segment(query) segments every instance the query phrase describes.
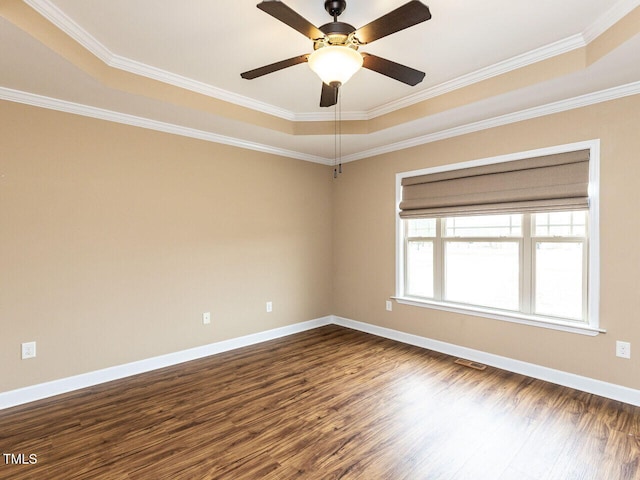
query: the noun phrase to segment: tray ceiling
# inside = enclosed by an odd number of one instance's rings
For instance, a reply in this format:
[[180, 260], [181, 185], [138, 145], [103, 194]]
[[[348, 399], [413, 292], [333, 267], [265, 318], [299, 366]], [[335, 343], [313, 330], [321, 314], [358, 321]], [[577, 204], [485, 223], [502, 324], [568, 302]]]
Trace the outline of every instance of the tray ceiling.
[[[143, 126], [328, 164], [334, 156], [333, 123], [337, 110], [318, 107], [321, 82], [304, 63], [251, 81], [241, 79], [239, 72], [312, 51], [312, 41], [256, 8], [254, 2], [151, 0], [6, 0], [0, 7], [0, 98]], [[366, 51], [426, 71], [426, 80], [413, 88], [367, 70], [360, 70], [341, 90], [340, 112], [343, 122], [342, 153], [348, 161], [498, 124], [640, 92], [640, 38], [640, 0], [542, 0], [537, 2], [430, 0], [431, 20], [367, 45]], [[359, 27], [401, 5], [407, 0], [350, 0], [341, 20]], [[285, 0], [287, 4], [317, 26], [330, 21], [321, 0]]]

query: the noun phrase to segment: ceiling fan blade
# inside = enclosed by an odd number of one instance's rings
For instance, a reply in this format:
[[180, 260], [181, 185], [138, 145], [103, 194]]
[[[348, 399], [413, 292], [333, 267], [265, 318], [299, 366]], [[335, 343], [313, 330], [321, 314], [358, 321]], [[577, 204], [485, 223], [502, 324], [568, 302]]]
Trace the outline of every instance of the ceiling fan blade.
[[309, 54], [306, 54], [299, 56], [288, 59], [264, 66], [245, 72], [241, 73], [241, 77], [245, 79], [252, 79], [292, 66], [302, 63], [304, 63], [308, 61]]
[[363, 67], [387, 76], [411, 86], [414, 86], [422, 81], [425, 76], [425, 73], [420, 71], [395, 62], [367, 53], [362, 53], [363, 59]]
[[257, 4], [257, 8], [267, 13], [294, 29], [313, 40], [324, 37], [324, 34], [316, 27], [292, 9], [280, 1], [278, 0], [263, 0], [261, 3]]
[[321, 107], [328, 107], [332, 106], [336, 104], [338, 100], [338, 92], [339, 86], [332, 86], [328, 85], [323, 82], [322, 85], [320, 104]]
[[418, 0], [413, 0], [364, 26], [354, 32], [356, 37], [361, 43], [369, 43], [386, 36], [430, 19], [431, 15], [429, 8]]

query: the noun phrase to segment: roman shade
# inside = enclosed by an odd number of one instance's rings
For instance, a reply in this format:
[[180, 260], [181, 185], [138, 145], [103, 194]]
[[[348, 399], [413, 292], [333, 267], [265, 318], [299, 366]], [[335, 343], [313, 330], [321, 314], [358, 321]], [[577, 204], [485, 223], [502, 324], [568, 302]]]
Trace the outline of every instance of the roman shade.
[[403, 178], [400, 208], [400, 216], [404, 218], [415, 217], [433, 217], [541, 211], [574, 210], [588, 208], [589, 150], [576, 151], [473, 167]]

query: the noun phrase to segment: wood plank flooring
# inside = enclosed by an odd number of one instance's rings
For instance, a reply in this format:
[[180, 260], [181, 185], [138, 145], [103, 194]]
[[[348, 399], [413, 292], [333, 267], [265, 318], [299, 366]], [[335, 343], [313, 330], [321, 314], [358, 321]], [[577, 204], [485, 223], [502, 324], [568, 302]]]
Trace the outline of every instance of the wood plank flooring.
[[[286, 480], [291, 479], [446, 480], [640, 480], [640, 408], [492, 368], [480, 371], [456, 364], [452, 357], [335, 326], [326, 327], [6, 410], [0, 412], [0, 452], [15, 457], [0, 456], [0, 479], [179, 479]], [[36, 464], [13, 465], [22, 455], [36, 454]]]

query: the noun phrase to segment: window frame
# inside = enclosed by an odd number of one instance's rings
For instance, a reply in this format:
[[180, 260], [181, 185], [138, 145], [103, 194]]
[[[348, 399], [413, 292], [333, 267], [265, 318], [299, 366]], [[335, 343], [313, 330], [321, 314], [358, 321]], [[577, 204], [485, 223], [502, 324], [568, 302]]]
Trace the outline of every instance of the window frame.
[[[599, 312], [599, 171], [600, 139], [586, 141], [447, 165], [405, 172], [396, 174], [396, 283], [395, 301], [403, 304], [476, 316], [588, 335], [595, 335], [606, 332], [600, 327]], [[514, 312], [437, 300], [423, 299], [405, 295], [407, 280], [405, 268], [405, 254], [409, 241], [423, 237], [407, 237], [406, 224], [399, 215], [402, 190], [401, 182], [403, 178], [529, 158], [584, 149], [590, 149], [589, 176], [589, 208], [587, 216], [586, 238], [583, 248], [587, 268], [583, 273], [583, 289], [587, 290], [583, 298], [583, 309], [588, 317], [584, 321], [576, 320], [567, 320], [528, 313]], [[520, 241], [520, 263], [524, 256], [536, 255], [532, 250], [536, 241], [561, 241], [576, 242], [576, 237], [533, 236], [531, 214], [525, 214], [522, 225], [524, 237], [495, 237], [490, 240], [500, 240]], [[424, 241], [433, 241], [434, 249], [434, 298], [442, 298], [443, 283], [436, 280], [443, 277], [444, 220], [438, 220], [436, 224], [437, 232], [436, 237], [424, 237]], [[521, 290], [528, 287], [535, 296], [535, 275], [525, 275], [521, 268], [521, 287], [520, 298], [524, 298]], [[533, 305], [527, 305], [527, 311], [532, 312]], [[536, 266], [531, 262], [534, 271]]]

